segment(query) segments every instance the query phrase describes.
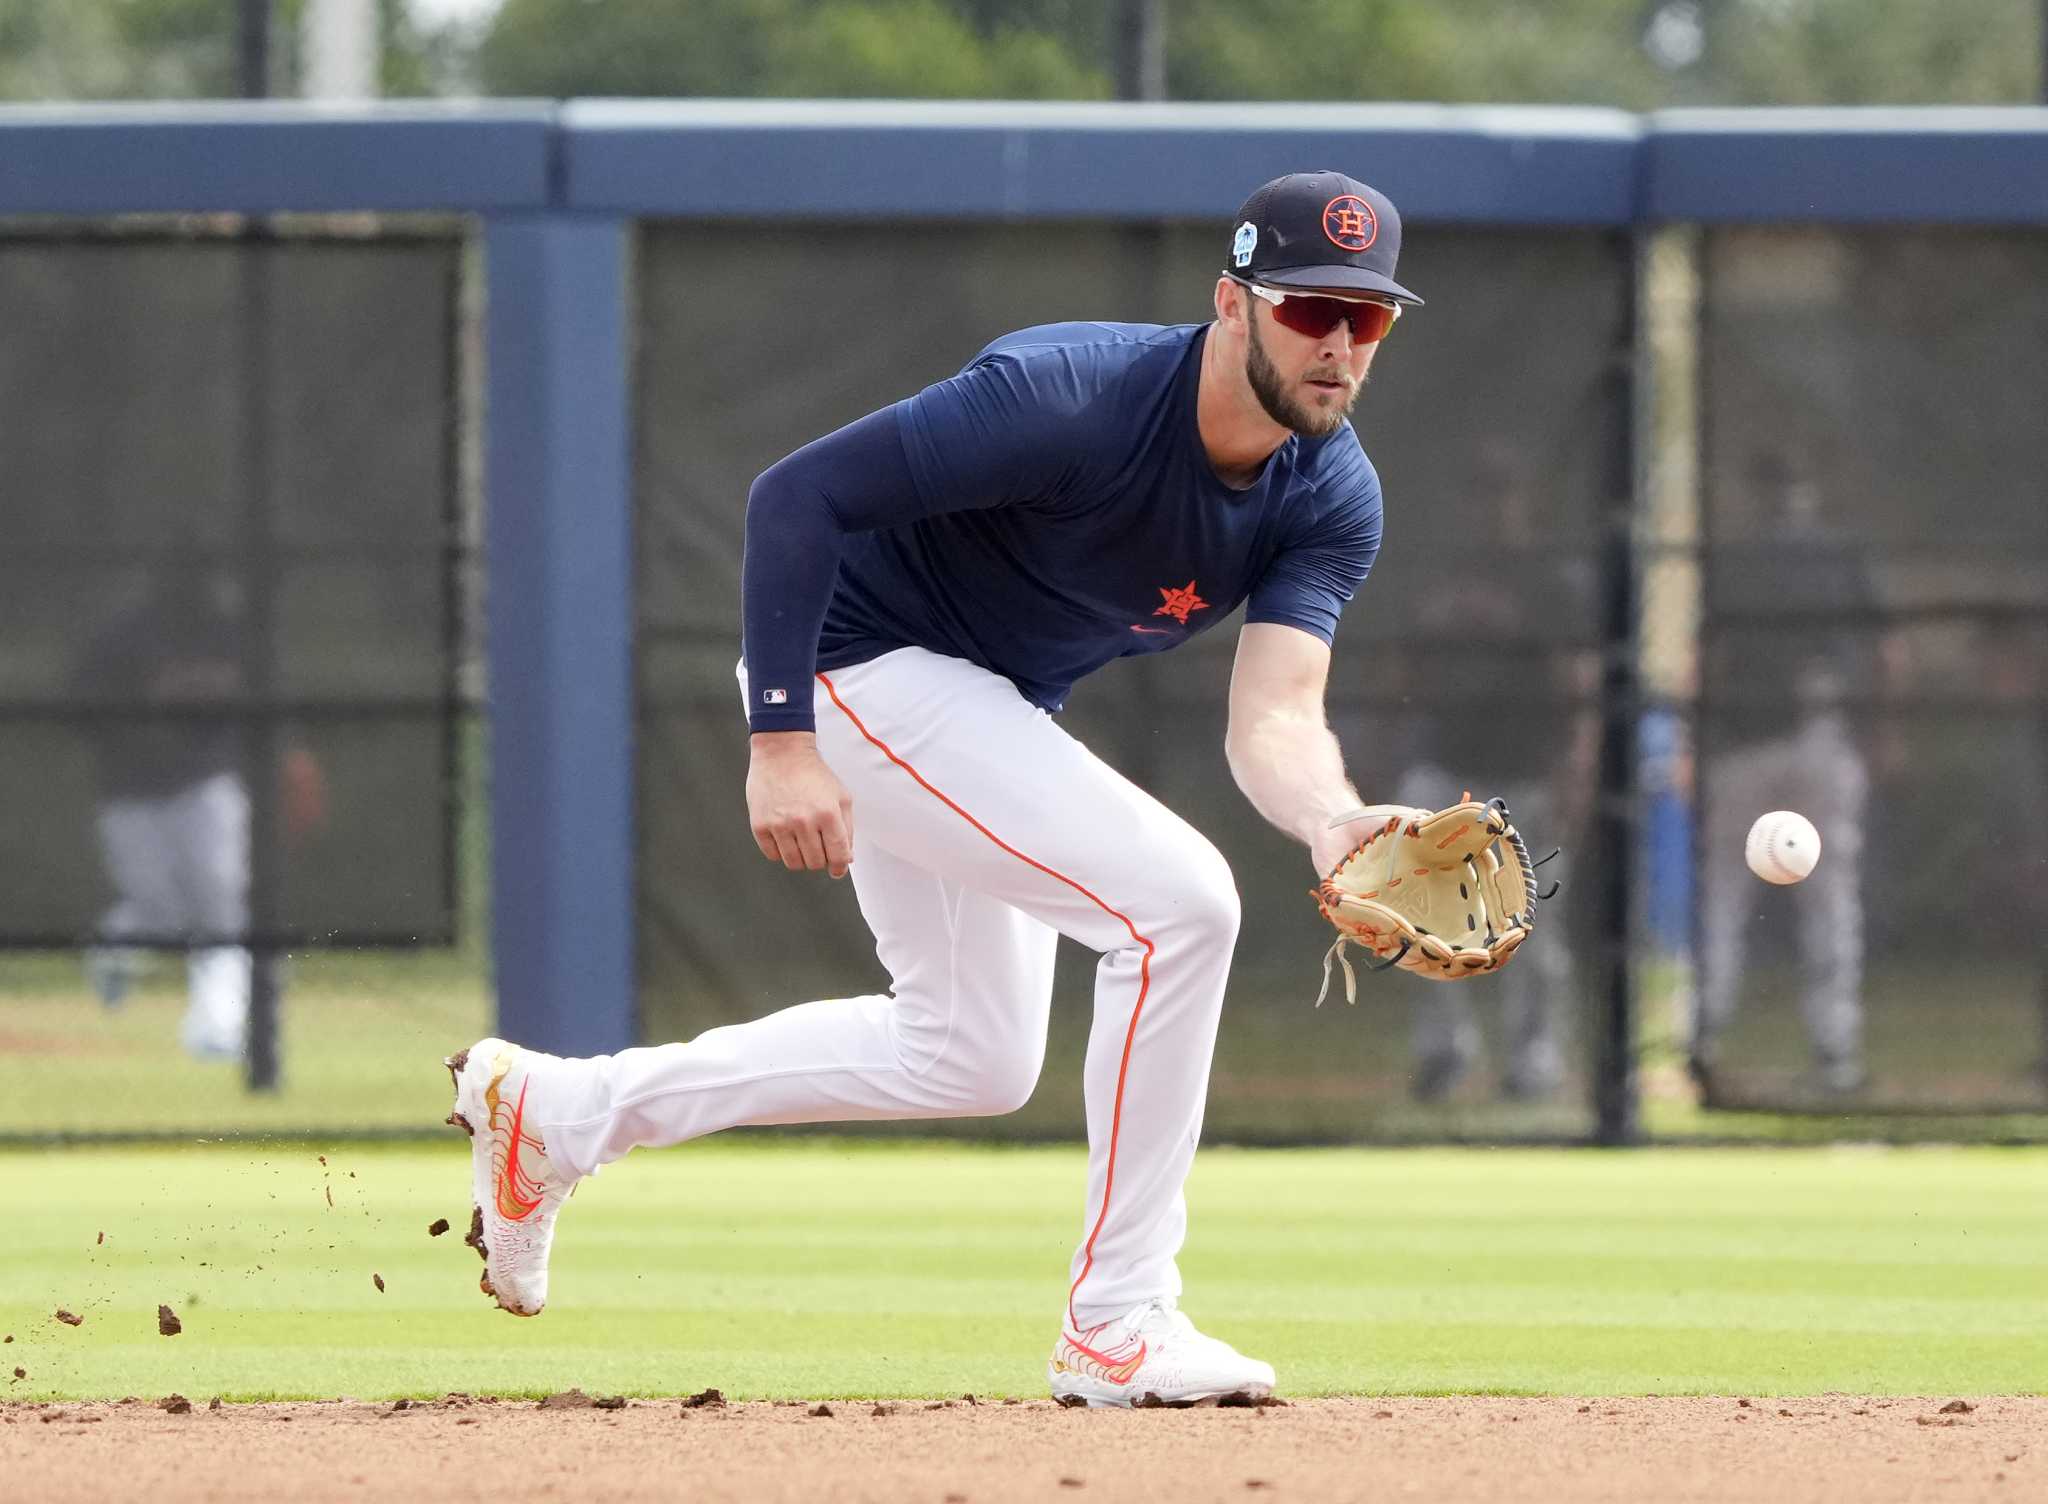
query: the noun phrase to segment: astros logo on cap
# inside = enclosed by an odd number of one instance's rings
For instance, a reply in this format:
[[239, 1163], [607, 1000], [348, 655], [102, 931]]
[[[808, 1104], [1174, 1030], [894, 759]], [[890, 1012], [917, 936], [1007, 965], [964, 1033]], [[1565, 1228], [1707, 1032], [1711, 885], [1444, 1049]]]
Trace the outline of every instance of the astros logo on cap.
[[1360, 253], [1369, 248], [1377, 238], [1378, 228], [1377, 216], [1371, 205], [1357, 195], [1345, 194], [1332, 199], [1323, 210], [1323, 228], [1328, 239], [1343, 250]]

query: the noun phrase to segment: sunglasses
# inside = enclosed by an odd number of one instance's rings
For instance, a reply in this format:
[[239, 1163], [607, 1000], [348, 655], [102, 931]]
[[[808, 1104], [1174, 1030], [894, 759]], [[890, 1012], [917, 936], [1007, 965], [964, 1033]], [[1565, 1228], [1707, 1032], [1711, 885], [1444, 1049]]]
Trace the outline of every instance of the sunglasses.
[[1390, 301], [1366, 298], [1355, 300], [1320, 294], [1305, 294], [1278, 290], [1241, 279], [1234, 279], [1254, 295], [1274, 306], [1274, 319], [1284, 327], [1310, 338], [1320, 339], [1330, 333], [1340, 321], [1348, 321], [1354, 344], [1374, 344], [1385, 337], [1400, 315], [1400, 305]]

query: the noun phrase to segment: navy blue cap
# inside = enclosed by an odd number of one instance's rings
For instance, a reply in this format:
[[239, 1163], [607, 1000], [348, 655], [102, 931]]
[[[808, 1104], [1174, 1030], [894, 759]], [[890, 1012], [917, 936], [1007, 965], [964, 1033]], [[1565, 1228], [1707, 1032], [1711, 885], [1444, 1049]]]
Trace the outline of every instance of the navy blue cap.
[[1234, 227], [1227, 270], [1230, 275], [1270, 286], [1375, 292], [1411, 306], [1424, 302], [1393, 279], [1402, 235], [1399, 216], [1392, 202], [1371, 186], [1330, 169], [1278, 177], [1255, 190], [1240, 209]]

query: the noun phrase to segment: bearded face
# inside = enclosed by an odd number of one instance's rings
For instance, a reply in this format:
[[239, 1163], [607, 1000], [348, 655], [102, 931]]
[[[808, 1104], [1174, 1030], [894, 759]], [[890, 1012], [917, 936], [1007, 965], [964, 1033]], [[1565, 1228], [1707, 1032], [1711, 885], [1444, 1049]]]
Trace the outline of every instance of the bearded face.
[[1303, 353], [1294, 355], [1303, 367], [1291, 375], [1283, 370], [1264, 341], [1257, 301], [1247, 294], [1247, 379], [1262, 408], [1274, 422], [1306, 438], [1322, 438], [1338, 430], [1363, 390], [1374, 346], [1352, 346], [1349, 362], [1329, 360], [1324, 344], [1282, 329], [1286, 346], [1300, 346]]

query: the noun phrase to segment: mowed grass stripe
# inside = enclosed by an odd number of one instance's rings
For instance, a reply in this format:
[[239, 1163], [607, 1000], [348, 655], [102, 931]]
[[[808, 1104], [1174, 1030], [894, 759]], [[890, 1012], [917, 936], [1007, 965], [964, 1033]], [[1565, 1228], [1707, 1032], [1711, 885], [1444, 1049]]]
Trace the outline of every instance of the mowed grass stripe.
[[[78, 1398], [178, 1392], [239, 1398], [545, 1393], [570, 1386], [646, 1395], [716, 1387], [744, 1396], [1038, 1395], [1081, 1219], [1082, 1151], [761, 1136], [634, 1156], [583, 1185], [563, 1216], [551, 1310], [534, 1322], [498, 1314], [474, 1288], [480, 1263], [459, 1241], [467, 1220], [465, 1160], [458, 1149], [305, 1147], [47, 1151], [0, 1154], [0, 1203], [15, 1209], [0, 1296], [13, 1398]], [[1207, 1327], [1274, 1361], [1288, 1393], [2048, 1392], [2048, 1151], [1915, 1149], [1892, 1151], [1219, 1151], [1202, 1155], [1191, 1188], [1186, 1307]], [[160, 1301], [186, 1321], [180, 1337], [155, 1335]], [[50, 1319], [60, 1305], [88, 1318], [76, 1329]]]

